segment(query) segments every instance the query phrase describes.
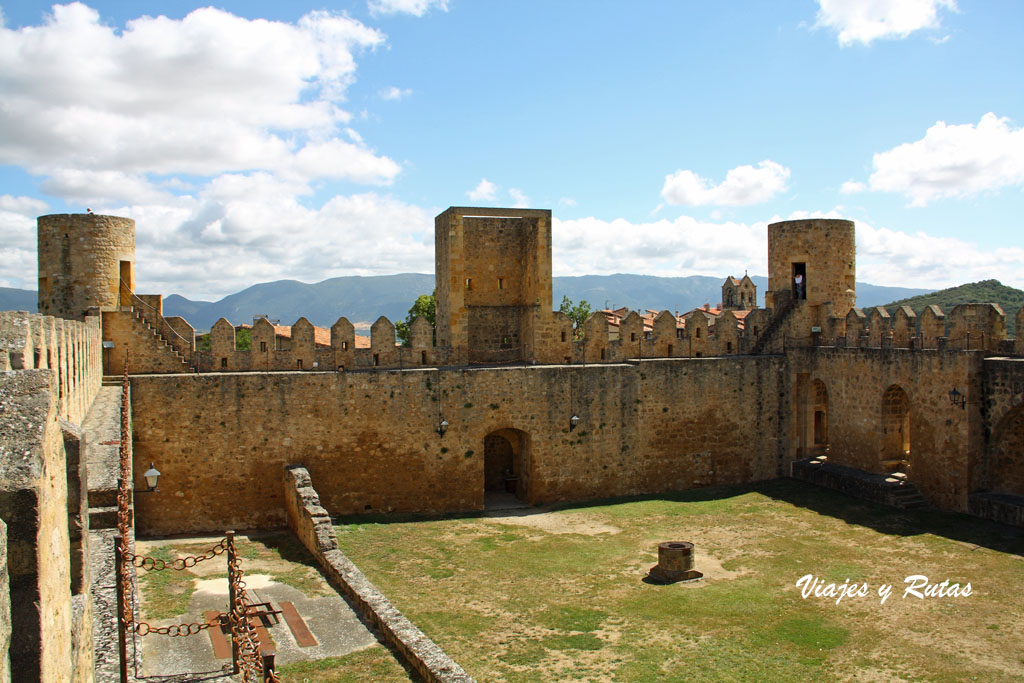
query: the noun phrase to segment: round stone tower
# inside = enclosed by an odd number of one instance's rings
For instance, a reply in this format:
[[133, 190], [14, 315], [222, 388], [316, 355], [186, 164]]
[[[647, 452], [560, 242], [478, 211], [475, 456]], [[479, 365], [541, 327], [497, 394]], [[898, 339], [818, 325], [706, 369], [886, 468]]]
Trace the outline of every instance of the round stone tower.
[[38, 217], [38, 267], [39, 273], [38, 307], [41, 314], [82, 321], [90, 307], [98, 307], [102, 310], [114, 310], [119, 306], [120, 282], [124, 282], [130, 290], [134, 290], [135, 222], [130, 218], [89, 214], [55, 214]]
[[856, 304], [855, 279], [855, 229], [853, 221], [838, 219], [807, 219], [778, 222], [768, 226], [769, 306], [774, 307], [779, 297], [778, 292], [790, 292], [797, 296], [796, 277], [801, 276], [800, 299], [814, 305], [829, 303], [833, 305], [833, 314], [842, 317]]

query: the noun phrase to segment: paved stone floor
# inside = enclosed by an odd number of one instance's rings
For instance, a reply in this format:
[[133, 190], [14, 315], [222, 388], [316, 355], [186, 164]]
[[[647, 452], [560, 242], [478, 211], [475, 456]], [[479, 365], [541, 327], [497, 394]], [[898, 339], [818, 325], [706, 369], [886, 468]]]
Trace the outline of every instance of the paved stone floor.
[[[269, 602], [278, 610], [282, 602], [292, 602], [317, 641], [315, 646], [300, 647], [283, 617], [278, 622], [267, 627], [267, 633], [273, 641], [278, 666], [303, 660], [313, 660], [339, 656], [377, 645], [377, 641], [342, 597], [332, 590], [326, 595], [311, 597], [291, 586], [276, 582], [268, 575], [246, 572], [245, 581], [251, 602]], [[142, 664], [139, 680], [156, 681], [199, 681], [224, 679], [230, 668], [230, 658], [216, 659], [210, 635], [205, 632], [187, 637], [170, 637], [153, 634], [139, 639], [142, 655]], [[227, 609], [228, 595], [227, 579], [222, 576], [196, 578], [196, 588], [185, 614], [180, 617], [154, 622], [153, 626], [204, 621], [204, 612], [211, 610], [222, 612]]]
[[82, 425], [87, 435], [87, 449], [88, 485], [91, 493], [98, 491], [116, 492], [119, 460], [121, 386], [102, 386], [93, 403]]

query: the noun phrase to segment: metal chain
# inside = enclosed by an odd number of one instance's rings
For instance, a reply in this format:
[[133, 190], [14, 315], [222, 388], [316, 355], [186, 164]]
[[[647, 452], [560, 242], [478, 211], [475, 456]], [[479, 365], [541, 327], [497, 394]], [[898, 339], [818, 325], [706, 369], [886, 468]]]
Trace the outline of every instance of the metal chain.
[[[129, 394], [130, 387], [128, 375], [130, 352], [126, 351], [124, 368], [121, 385], [119, 464], [117, 527], [120, 540], [119, 552], [122, 558], [131, 557], [129, 538], [129, 532], [131, 524], [131, 515], [129, 446], [131, 437]], [[121, 562], [119, 568], [121, 585], [128, 589], [122, 592], [122, 603], [119, 607], [120, 615], [123, 620], [125, 629], [137, 632], [133, 604], [135, 586], [131, 562], [125, 560]]]
[[235, 602], [230, 607], [229, 619], [231, 624], [232, 641], [238, 653], [238, 664], [245, 683], [262, 683], [267, 680], [280, 681], [275, 671], [264, 671], [260, 647], [255, 628], [248, 619], [248, 610], [252, 604], [247, 594], [240, 558], [235, 550], [233, 537], [226, 540], [229, 548], [229, 582], [234, 590]]
[[135, 567], [148, 571], [161, 571], [169, 568], [179, 571], [196, 566], [200, 562], [211, 559], [224, 553], [227, 547], [226, 538], [221, 540], [203, 555], [189, 556], [168, 561], [162, 559], [128, 553], [124, 559], [132, 562]]
[[172, 637], [179, 637], [195, 635], [207, 629], [214, 627], [219, 627], [221, 624], [219, 617], [216, 620], [208, 622], [198, 622], [175, 624], [163, 627], [155, 627], [142, 620], [132, 624], [133, 631], [142, 637], [150, 634], [165, 635]]

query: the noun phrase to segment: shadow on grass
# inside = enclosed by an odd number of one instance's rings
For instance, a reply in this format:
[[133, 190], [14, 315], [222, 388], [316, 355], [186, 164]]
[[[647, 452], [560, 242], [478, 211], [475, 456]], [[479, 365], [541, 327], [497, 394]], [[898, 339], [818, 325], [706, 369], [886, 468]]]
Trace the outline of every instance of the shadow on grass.
[[386, 524], [475, 518], [526, 516], [565, 510], [584, 510], [594, 507], [642, 501], [673, 501], [683, 503], [711, 502], [756, 493], [856, 525], [867, 527], [884, 534], [903, 536], [931, 534], [971, 545], [1024, 556], [1024, 529], [1005, 525], [960, 513], [934, 510], [904, 510], [856, 498], [794, 479], [782, 478], [774, 480], [738, 485], [727, 485], [650, 495], [616, 497], [495, 511], [474, 511], [438, 514], [373, 514], [340, 516], [333, 519], [334, 525], [359, 524]]

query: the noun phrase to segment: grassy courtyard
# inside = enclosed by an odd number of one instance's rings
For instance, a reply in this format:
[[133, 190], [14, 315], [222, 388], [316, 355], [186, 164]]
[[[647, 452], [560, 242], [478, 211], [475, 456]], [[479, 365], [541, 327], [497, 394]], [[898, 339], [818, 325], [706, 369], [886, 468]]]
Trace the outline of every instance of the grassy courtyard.
[[[390, 521], [352, 518], [337, 526], [340, 546], [401, 610], [480, 681], [830, 680], [1023, 680], [1024, 671], [1024, 533], [955, 514], [903, 512], [859, 501], [784, 479], [755, 486], [708, 489], [656, 499], [619, 501], [519, 515]], [[658, 541], [693, 541], [704, 581], [659, 587], [641, 581], [656, 560]], [[866, 582], [870, 591], [866, 597], [802, 597], [796, 581], [809, 573], [827, 583]], [[905, 578], [914, 575], [972, 585], [970, 596], [904, 597]], [[891, 596], [882, 605], [877, 588], [891, 583]]]

